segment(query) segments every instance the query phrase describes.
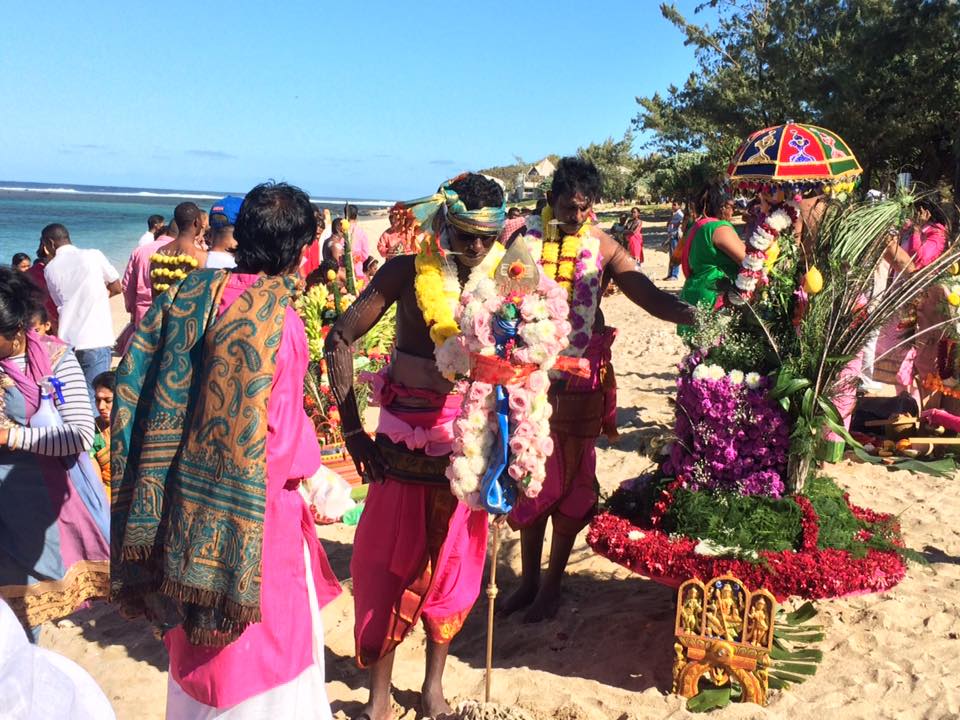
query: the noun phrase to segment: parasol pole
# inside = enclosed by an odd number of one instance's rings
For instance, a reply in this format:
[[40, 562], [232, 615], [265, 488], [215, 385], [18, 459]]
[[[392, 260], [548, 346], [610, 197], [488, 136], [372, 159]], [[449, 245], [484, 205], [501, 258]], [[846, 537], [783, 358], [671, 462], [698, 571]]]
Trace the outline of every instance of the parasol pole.
[[485, 704], [490, 702], [492, 671], [495, 602], [498, 592], [496, 580], [500, 538], [500, 528], [502, 515], [492, 522], [493, 534], [491, 548], [491, 560], [488, 584], [486, 590], [488, 601], [487, 634], [485, 678]]

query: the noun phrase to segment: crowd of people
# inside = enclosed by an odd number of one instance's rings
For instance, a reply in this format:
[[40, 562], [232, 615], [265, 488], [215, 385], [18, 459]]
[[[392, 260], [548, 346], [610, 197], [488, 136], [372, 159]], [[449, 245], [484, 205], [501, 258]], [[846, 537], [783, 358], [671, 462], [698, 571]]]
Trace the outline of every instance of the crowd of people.
[[[0, 428], [0, 589], [34, 643], [42, 623], [68, 615], [90, 600], [110, 597], [127, 617], [146, 616], [161, 629], [170, 659], [167, 717], [331, 717], [324, 684], [322, 608], [340, 592], [298, 487], [322, 465], [317, 433], [303, 406], [308, 356], [304, 326], [291, 301], [307, 285], [353, 274], [364, 288], [326, 336], [325, 358], [347, 448], [369, 489], [351, 557], [357, 663], [369, 670], [368, 720], [391, 717], [390, 692], [395, 650], [419, 621], [427, 630], [421, 709], [426, 717], [450, 712], [441, 683], [447, 652], [479, 595], [487, 544], [488, 516], [454, 497], [447, 474], [463, 397], [438, 362], [446, 332], [441, 309], [428, 307], [420, 255], [442, 250], [450, 261], [443, 291], [459, 303], [493, 248], [509, 247], [543, 222], [542, 233], [570, 256], [537, 259], [548, 282], [567, 283], [582, 312], [571, 336], [579, 369], [550, 383], [549, 449], [542, 492], [519, 500], [506, 519], [520, 532], [522, 573], [519, 587], [497, 607], [533, 623], [556, 615], [566, 566], [575, 539], [598, 507], [595, 438], [610, 431], [614, 329], [605, 325], [601, 304], [608, 283], [648, 314], [684, 329], [734, 281], [747, 249], [733, 222], [736, 202], [719, 183], [703, 189], [687, 209], [673, 201], [666, 232], [671, 258], [666, 279], [685, 278], [679, 298], [658, 288], [643, 272], [643, 224], [637, 207], [605, 233], [594, 222], [602, 182], [594, 165], [577, 157], [559, 161], [549, 196], [532, 213], [506, 207], [501, 187], [487, 177], [468, 173], [444, 184], [435, 195], [394, 208], [374, 253], [353, 204], [333, 219], [295, 186], [267, 183], [218, 201], [206, 212], [191, 201], [176, 205], [171, 222], [152, 215], [121, 277], [99, 250], [75, 248], [66, 227], [53, 223], [42, 230], [36, 261], [18, 255], [0, 274], [0, 356], [6, 424]], [[396, 346], [374, 392], [381, 408], [376, 433], [364, 429], [354, 393], [353, 348], [393, 304], [397, 306]], [[939, 206], [919, 202], [913, 221], [890, 237], [889, 265], [907, 273], [942, 254], [949, 231]], [[109, 298], [121, 292], [131, 321], [115, 344], [111, 331]], [[563, 265], [596, 263], [596, 283], [565, 278]], [[553, 536], [545, 574], [540, 559], [549, 520]], [[816, 223], [817, 199], [802, 207], [802, 223]], [[762, 202], [743, 210], [748, 229], [763, 208]]]

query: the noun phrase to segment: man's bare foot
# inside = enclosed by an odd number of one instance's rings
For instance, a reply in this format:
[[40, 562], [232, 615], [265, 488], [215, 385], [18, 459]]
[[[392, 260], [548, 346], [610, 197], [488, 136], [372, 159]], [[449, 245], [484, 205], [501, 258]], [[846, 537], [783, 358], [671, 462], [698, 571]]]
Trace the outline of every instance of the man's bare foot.
[[361, 713], [354, 717], [354, 720], [395, 720], [396, 716], [390, 703], [384, 708], [379, 708], [369, 704], [363, 708]]
[[537, 598], [538, 586], [534, 584], [522, 583], [518, 588], [501, 602], [496, 602], [496, 613], [503, 616], [507, 616], [516, 611], [527, 607]]
[[545, 620], [553, 619], [556, 615], [559, 609], [561, 598], [559, 588], [551, 589], [544, 586], [538, 593], [534, 601], [527, 610], [523, 618], [523, 623], [527, 624], [539, 622]]
[[443, 696], [442, 690], [438, 689], [433, 690], [422, 687], [421, 696], [421, 709], [424, 717], [439, 719], [453, 716], [453, 709]]

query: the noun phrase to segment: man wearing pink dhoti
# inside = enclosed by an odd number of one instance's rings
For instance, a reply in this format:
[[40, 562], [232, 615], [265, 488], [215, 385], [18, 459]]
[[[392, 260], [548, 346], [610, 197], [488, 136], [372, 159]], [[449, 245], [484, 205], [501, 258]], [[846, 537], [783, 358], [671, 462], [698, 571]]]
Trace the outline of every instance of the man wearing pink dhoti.
[[[505, 614], [527, 607], [524, 622], [533, 622], [554, 616], [559, 606], [561, 581], [577, 534], [587, 525], [595, 509], [598, 497], [597, 489], [595, 439], [602, 431], [609, 436], [616, 434], [610, 416], [615, 380], [610, 362], [614, 331], [605, 325], [600, 303], [605, 286], [612, 280], [630, 300], [654, 316], [678, 324], [692, 324], [694, 311], [690, 305], [657, 288], [639, 269], [636, 261], [622, 246], [589, 222], [594, 204], [600, 197], [601, 179], [596, 167], [588, 160], [568, 156], [559, 162], [548, 198], [548, 213], [541, 223], [530, 223], [527, 232], [542, 224], [543, 248], [541, 255], [541, 271], [560, 281], [566, 281], [556, 260], [556, 252], [568, 252], [568, 243], [576, 244], [578, 254], [572, 263], [581, 268], [570, 283], [572, 336], [571, 349], [590, 364], [589, 378], [565, 375], [554, 382], [549, 393], [553, 412], [550, 419], [554, 451], [548, 461], [543, 489], [535, 499], [521, 498], [510, 516], [510, 525], [521, 530], [522, 577], [520, 586], [499, 608]], [[541, 584], [541, 554], [548, 518], [553, 520], [553, 534], [547, 576]], [[559, 250], [547, 252], [552, 243]]]
[[[119, 369], [113, 431], [113, 596], [129, 612], [143, 612], [174, 627], [163, 637], [170, 656], [167, 719], [331, 718], [325, 689], [321, 608], [340, 591], [314, 531], [313, 519], [298, 490], [301, 480], [314, 474], [321, 462], [315, 429], [303, 410], [303, 380], [309, 359], [303, 323], [290, 305], [302, 252], [315, 236], [315, 217], [307, 195], [291, 186], [265, 184], [252, 189], [235, 223], [237, 271], [199, 270], [157, 299], [138, 330]], [[166, 605], [169, 616], [157, 618]]]
[[[439, 324], [433, 312], [448, 308], [444, 293], [434, 297], [443, 307], [430, 306], [415, 256], [401, 255], [386, 262], [357, 299], [332, 328], [325, 342], [331, 387], [339, 405], [345, 441], [360, 474], [372, 484], [356, 535], [351, 566], [356, 612], [355, 637], [358, 664], [370, 668], [370, 697], [363, 713], [371, 720], [393, 717], [389, 703], [394, 650], [416, 623], [422, 620], [427, 634], [426, 669], [422, 692], [422, 715], [439, 716], [452, 711], [443, 696], [442, 675], [450, 642], [460, 630], [480, 591], [487, 536], [487, 513], [471, 510], [455, 498], [445, 475], [453, 442], [453, 425], [463, 399], [437, 369], [431, 327]], [[448, 282], [463, 285], [484, 260], [501, 229], [505, 215], [502, 190], [493, 180], [469, 173], [443, 185], [436, 195], [411, 203], [419, 209], [429, 207], [431, 221], [422, 225], [452, 257]], [[387, 368], [374, 382], [374, 399], [381, 407], [376, 440], [364, 433], [352, 389], [352, 344], [371, 329], [391, 304], [397, 303], [396, 349]]]

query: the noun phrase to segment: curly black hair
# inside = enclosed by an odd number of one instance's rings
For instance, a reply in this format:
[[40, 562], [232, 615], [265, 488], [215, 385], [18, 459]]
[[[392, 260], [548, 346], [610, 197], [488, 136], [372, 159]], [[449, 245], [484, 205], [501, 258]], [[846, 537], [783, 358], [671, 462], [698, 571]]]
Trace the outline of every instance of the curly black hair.
[[450, 185], [451, 189], [455, 190], [468, 210], [475, 210], [485, 207], [500, 207], [504, 201], [503, 190], [496, 181], [476, 173], [466, 173], [458, 178]]
[[276, 275], [292, 272], [298, 266], [303, 248], [314, 241], [316, 230], [316, 220], [314, 210], [306, 193], [297, 187], [283, 183], [268, 182], [255, 186], [244, 198], [234, 228], [234, 236], [237, 241], [235, 254], [238, 271]]
[[554, 197], [571, 196], [578, 192], [582, 193], [587, 200], [594, 203], [601, 199], [602, 183], [600, 172], [590, 159], [576, 156], [562, 158], [558, 163], [552, 179], [551, 192]]

